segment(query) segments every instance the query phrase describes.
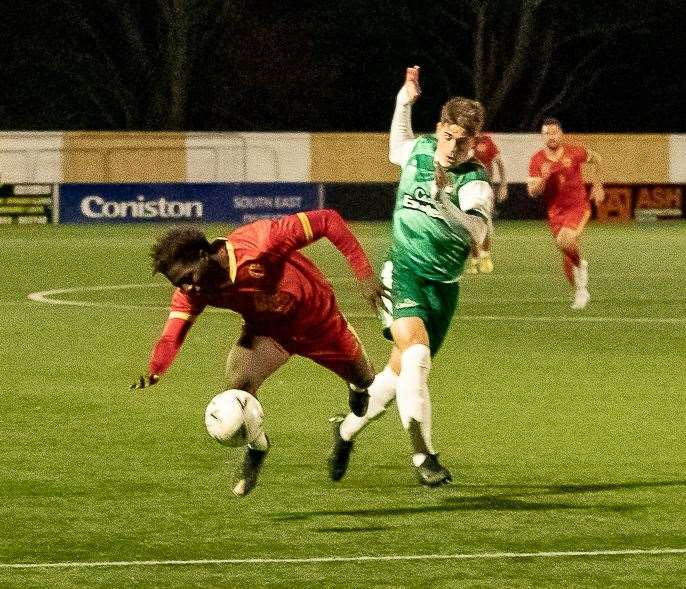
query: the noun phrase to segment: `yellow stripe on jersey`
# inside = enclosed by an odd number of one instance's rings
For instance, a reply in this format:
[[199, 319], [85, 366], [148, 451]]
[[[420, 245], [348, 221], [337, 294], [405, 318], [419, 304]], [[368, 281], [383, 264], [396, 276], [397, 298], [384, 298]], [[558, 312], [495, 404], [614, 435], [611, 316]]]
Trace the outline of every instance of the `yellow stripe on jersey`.
[[180, 311], [171, 311], [169, 315], [169, 319], [182, 319], [188, 321], [192, 321], [194, 316], [189, 313]]
[[305, 213], [299, 212], [297, 215], [302, 224], [305, 236], [308, 241], [313, 239], [313, 231], [309, 219]]
[[229, 269], [230, 279], [233, 284], [236, 280], [237, 270], [237, 262], [235, 252], [233, 246], [228, 239], [225, 244], [228, 255], [229, 261]]
[[[353, 327], [353, 326], [348, 323], [346, 318], [346, 326], [348, 330], [352, 333], [356, 341], [357, 346], [355, 351], [359, 350], [361, 347], [360, 339], [356, 331]], [[366, 352], [362, 348], [362, 352], [366, 359]]]

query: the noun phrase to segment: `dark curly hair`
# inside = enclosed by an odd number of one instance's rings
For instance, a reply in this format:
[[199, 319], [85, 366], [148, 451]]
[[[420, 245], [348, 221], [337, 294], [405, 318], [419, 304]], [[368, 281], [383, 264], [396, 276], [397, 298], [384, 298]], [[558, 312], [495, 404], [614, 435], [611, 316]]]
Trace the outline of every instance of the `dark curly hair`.
[[560, 121], [556, 118], [550, 117], [546, 117], [542, 122], [541, 127], [549, 125], [554, 125], [558, 127], [562, 130], [562, 125]]
[[201, 257], [202, 252], [209, 252], [211, 247], [205, 235], [197, 228], [190, 226], [179, 226], [171, 229], [160, 236], [152, 248], [150, 254], [152, 258], [153, 273], [159, 272], [165, 274], [176, 262], [191, 262], [197, 260]]

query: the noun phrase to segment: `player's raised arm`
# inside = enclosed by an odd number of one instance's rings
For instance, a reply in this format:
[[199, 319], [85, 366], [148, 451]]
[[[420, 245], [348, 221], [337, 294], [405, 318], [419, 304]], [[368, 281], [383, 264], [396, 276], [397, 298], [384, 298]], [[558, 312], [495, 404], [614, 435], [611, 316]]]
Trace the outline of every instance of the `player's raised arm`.
[[389, 160], [396, 165], [403, 166], [408, 160], [415, 142], [415, 137], [412, 130], [411, 115], [411, 106], [418, 98], [421, 92], [419, 85], [419, 66], [407, 68], [405, 81], [396, 98], [396, 104], [391, 124], [389, 140]]
[[338, 212], [331, 209], [325, 209], [296, 213], [298, 214], [286, 216], [272, 222], [270, 241], [266, 249], [267, 253], [276, 256], [285, 256], [295, 249], [299, 249], [323, 237], [327, 238], [346, 258], [354, 274], [360, 283], [363, 294], [372, 304], [381, 303], [380, 299], [383, 289], [376, 276], [367, 256], [359, 242]]

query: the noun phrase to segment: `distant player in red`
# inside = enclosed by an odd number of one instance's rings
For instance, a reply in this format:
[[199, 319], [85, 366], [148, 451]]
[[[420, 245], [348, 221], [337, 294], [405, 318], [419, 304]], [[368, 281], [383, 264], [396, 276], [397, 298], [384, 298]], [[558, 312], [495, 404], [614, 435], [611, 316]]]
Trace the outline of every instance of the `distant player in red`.
[[598, 204], [604, 200], [604, 193], [600, 173], [600, 157], [594, 152], [583, 147], [565, 143], [562, 127], [557, 119], [548, 118], [543, 122], [541, 131], [544, 144], [544, 148], [536, 152], [530, 159], [527, 186], [530, 196], [534, 197], [543, 196], [552, 233], [564, 257], [564, 269], [567, 279], [575, 290], [572, 309], [584, 309], [590, 298], [588, 290], [588, 263], [580, 257], [579, 238], [591, 214], [591, 208], [582, 173], [582, 165], [592, 164], [591, 172], [592, 186], [590, 197]]
[[[132, 388], [142, 388], [155, 384], [172, 363], [196, 317], [208, 306], [230, 309], [244, 317], [243, 329], [227, 360], [229, 387], [255, 394], [264, 380], [295, 354], [306, 357], [334, 372], [349, 383], [349, 404], [354, 414], [365, 415], [368, 399], [367, 387], [373, 382], [375, 373], [357, 336], [338, 307], [331, 285], [314, 264], [297, 250], [323, 237], [327, 237], [345, 257], [359, 282], [363, 295], [374, 305], [380, 302], [382, 288], [361, 246], [339, 214], [331, 209], [299, 213], [274, 220], [262, 220], [240, 227], [225, 237], [210, 243], [202, 232], [192, 227], [172, 228], [159, 239], [152, 252], [154, 270], [165, 275], [176, 288], [173, 294], [169, 315], [160, 338], [153, 348], [148, 365], [148, 374], [139, 378]], [[263, 433], [259, 439], [247, 447], [241, 474], [233, 489], [235, 494], [244, 495], [253, 488], [269, 444]]]
[[[474, 155], [485, 167], [494, 184], [499, 185], [496, 194], [496, 202], [503, 202], [507, 197], [507, 183], [505, 167], [500, 155], [500, 151], [490, 135], [483, 133], [477, 137], [474, 149]], [[491, 237], [490, 232], [477, 255], [470, 256], [464, 271], [469, 274], [484, 273], [492, 273], [494, 266], [491, 255]], [[495, 203], [491, 203], [494, 209]]]

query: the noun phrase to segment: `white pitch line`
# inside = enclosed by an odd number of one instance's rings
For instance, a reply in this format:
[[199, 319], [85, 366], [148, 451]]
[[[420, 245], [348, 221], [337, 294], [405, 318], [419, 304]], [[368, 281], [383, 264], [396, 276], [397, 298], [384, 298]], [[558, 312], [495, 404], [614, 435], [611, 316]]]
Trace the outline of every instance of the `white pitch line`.
[[[142, 288], [149, 288], [166, 287], [170, 285], [161, 282], [156, 283], [126, 284], [74, 287], [42, 291], [30, 293], [26, 297], [32, 301], [43, 304], [120, 310], [169, 310], [169, 305], [142, 305], [119, 303], [74, 300], [53, 298], [55, 295], [114, 290], [122, 290]], [[237, 315], [233, 310], [209, 307], [203, 312], [222, 313]]]
[[62, 294], [70, 294], [84, 292], [89, 292], [149, 288], [167, 286], [163, 283], [144, 283], [140, 284], [127, 284], [73, 287], [34, 292], [27, 295], [28, 299], [36, 302], [45, 304], [84, 307], [99, 308], [133, 310], [152, 310], [167, 309], [167, 306], [153, 305], [138, 305], [88, 301], [80, 301], [64, 299], [57, 299], [52, 297]]
[[[555, 269], [550, 271], [532, 272], [506, 272], [502, 271], [489, 274], [462, 275], [460, 282], [464, 285], [472, 281], [481, 282], [488, 282], [496, 280], [503, 280], [510, 281], [513, 279], [535, 279], [556, 280], [561, 273]], [[593, 272], [592, 279], [612, 279], [623, 278], [638, 279], [667, 278], [682, 282], [683, 278], [682, 274], [670, 272]], [[331, 281], [335, 283], [357, 283], [357, 279], [351, 276], [333, 277]]]
[[[95, 292], [113, 290], [121, 290], [166, 287], [167, 283], [151, 283], [108, 285], [73, 287], [34, 292], [27, 295], [30, 300], [43, 304], [123, 310], [166, 310], [168, 306], [154, 305], [141, 305], [118, 303], [74, 300], [53, 298], [57, 295], [84, 292]], [[556, 323], [569, 322], [582, 324], [586, 323], [663, 324], [681, 324], [686, 322], [686, 317], [648, 317], [594, 316], [585, 315], [565, 316], [494, 315], [458, 314], [457, 320], [474, 320], [520, 322], [533, 322]], [[492, 301], [479, 299], [471, 299], [464, 302], [465, 305], [485, 303], [483, 304], [536, 303], [540, 302], [549, 303], [568, 303], [566, 298], [528, 298], [524, 300], [513, 299]], [[373, 318], [377, 316], [370, 312], [345, 312], [346, 317], [353, 319], [365, 319]], [[210, 308], [206, 311], [235, 314], [235, 312], [225, 309]], [[683, 299], [669, 299], [669, 303], [684, 300]], [[662, 302], [659, 300], [645, 299], [650, 302]]]
[[299, 558], [257, 558], [162, 560], [105, 561], [34, 563], [0, 563], [0, 568], [7, 569], [72, 568], [97, 568], [147, 566], [178, 566], [201, 565], [234, 564], [292, 564], [409, 561], [448, 560], [465, 560], [557, 558], [620, 556], [662, 556], [686, 554], [686, 548], [653, 548], [648, 549], [599, 550], [581, 551], [512, 552], [491, 552], [469, 553], [370, 556], [366, 555], [343, 557], [339, 556]]
[[[89, 292], [115, 290], [120, 290], [163, 287], [167, 285], [160, 283], [121, 284], [113, 285], [82, 286], [47, 290], [30, 293], [27, 298], [36, 302], [51, 304], [65, 304], [64, 300], [50, 298], [55, 295], [64, 294], [69, 294], [79, 292]], [[66, 303], [73, 303], [73, 301], [69, 301]]]
[[635, 323], [642, 324], [681, 324], [686, 323], [686, 317], [632, 317], [590, 316], [530, 316], [508, 315], [458, 315], [456, 317], [456, 321], [465, 320], [495, 321], [512, 322], [533, 322], [556, 323], [560, 322], [581, 324], [588, 323], [620, 323], [631, 324]]

